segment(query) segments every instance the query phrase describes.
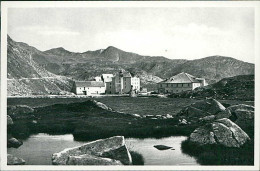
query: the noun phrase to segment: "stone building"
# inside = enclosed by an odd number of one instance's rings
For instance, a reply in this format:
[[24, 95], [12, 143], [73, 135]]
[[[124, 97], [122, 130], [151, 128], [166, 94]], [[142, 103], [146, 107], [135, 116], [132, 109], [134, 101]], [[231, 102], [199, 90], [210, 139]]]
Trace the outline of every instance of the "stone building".
[[125, 72], [121, 71], [113, 77], [111, 82], [106, 82], [106, 93], [111, 94], [127, 94], [130, 92], [131, 88], [131, 86], [134, 91], [139, 92], [140, 90], [140, 78], [134, 76], [133, 78], [129, 72]]
[[198, 78], [187, 73], [182, 72], [170, 78], [165, 80], [158, 83], [157, 82], [158, 88], [158, 93], [178, 93], [183, 91], [192, 90], [198, 87], [204, 86], [208, 85], [207, 84], [204, 78]]

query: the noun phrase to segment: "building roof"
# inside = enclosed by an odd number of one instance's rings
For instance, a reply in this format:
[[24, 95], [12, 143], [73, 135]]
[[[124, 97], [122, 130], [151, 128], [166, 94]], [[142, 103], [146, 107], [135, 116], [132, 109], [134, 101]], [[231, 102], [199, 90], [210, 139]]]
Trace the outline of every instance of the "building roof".
[[181, 72], [183, 73], [176, 74], [178, 75], [172, 76], [172, 77], [161, 82], [159, 83], [200, 83], [200, 82], [196, 77], [191, 75], [187, 73]]
[[105, 87], [105, 86], [104, 82], [100, 81], [75, 81], [76, 88], [77, 87]]

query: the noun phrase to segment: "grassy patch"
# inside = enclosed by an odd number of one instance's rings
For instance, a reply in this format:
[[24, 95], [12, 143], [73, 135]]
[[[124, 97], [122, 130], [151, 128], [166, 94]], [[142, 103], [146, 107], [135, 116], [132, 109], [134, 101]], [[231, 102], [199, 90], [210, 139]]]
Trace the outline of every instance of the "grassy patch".
[[[114, 111], [109, 111], [99, 108], [91, 100], [79, 103], [63, 104], [57, 104], [50, 106], [37, 108], [36, 107], [34, 113], [19, 115], [20, 119], [15, 120], [15, 125], [12, 131], [13, 134], [20, 138], [25, 138], [31, 134], [41, 133], [56, 134], [62, 134], [69, 133], [73, 134], [75, 140], [82, 141], [96, 140], [97, 139], [120, 135], [127, 137], [142, 138], [151, 138], [149, 137], [158, 138], [176, 135], [188, 135], [199, 125], [178, 126], [178, 118], [166, 119], [160, 119], [138, 118], [131, 115], [119, 113]], [[38, 122], [36, 124], [32, 122], [31, 115], [35, 117], [32, 118]]]

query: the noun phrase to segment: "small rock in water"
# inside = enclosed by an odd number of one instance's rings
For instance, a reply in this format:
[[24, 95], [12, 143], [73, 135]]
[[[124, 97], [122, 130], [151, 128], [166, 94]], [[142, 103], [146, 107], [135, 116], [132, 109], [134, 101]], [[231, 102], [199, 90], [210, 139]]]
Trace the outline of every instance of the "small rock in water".
[[168, 146], [162, 145], [154, 145], [155, 148], [159, 150], [167, 150], [173, 148]]

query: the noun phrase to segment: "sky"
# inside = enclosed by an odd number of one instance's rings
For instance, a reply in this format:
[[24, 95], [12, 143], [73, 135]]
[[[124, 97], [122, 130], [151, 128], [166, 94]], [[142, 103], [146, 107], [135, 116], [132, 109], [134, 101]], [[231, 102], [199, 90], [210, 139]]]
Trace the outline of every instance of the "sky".
[[197, 59], [209, 56], [218, 55], [232, 57], [244, 61], [254, 63], [254, 9], [249, 7], [220, 7], [190, 8], [186, 7], [178, 8], [171, 7], [167, 8], [133, 8], [105, 8], [98, 7], [94, 8], [8, 8], [8, 33], [14, 41], [24, 42], [43, 51], [53, 48], [61, 47], [73, 52], [84, 52], [90, 50], [104, 49], [109, 46], [113, 46], [125, 51], [137, 53], [141, 55], [158, 56], [164, 56], [171, 59]]

